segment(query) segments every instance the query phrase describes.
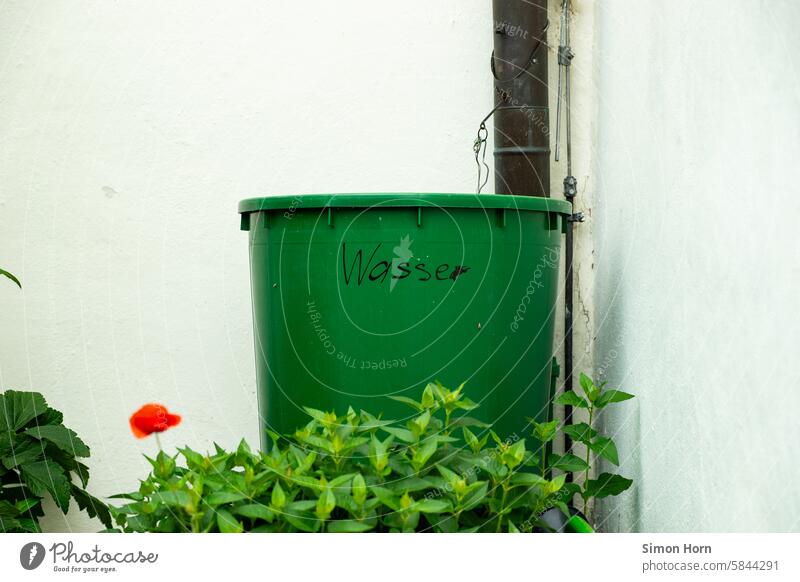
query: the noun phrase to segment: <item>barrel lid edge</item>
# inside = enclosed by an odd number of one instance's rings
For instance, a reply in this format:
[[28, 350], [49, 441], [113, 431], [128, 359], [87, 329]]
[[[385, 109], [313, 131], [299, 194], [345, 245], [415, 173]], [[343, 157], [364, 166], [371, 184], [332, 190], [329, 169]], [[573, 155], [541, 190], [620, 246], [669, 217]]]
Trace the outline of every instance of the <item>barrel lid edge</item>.
[[243, 214], [267, 210], [285, 210], [305, 208], [364, 208], [374, 206], [397, 207], [426, 207], [424, 206], [460, 208], [512, 209], [551, 212], [567, 215], [572, 213], [571, 204], [563, 200], [539, 197], [490, 194], [445, 193], [373, 193], [351, 194], [319, 194], [281, 195], [245, 199], [239, 202], [238, 213]]

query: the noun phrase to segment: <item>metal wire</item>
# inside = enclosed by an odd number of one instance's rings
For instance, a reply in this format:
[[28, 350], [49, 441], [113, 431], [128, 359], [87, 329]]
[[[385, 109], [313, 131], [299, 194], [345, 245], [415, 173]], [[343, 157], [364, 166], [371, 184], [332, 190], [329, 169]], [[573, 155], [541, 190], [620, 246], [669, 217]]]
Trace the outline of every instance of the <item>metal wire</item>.
[[503, 84], [511, 82], [517, 79], [527, 71], [535, 61], [536, 55], [542, 45], [546, 44], [544, 41], [550, 22], [548, 18], [523, 67], [518, 65], [519, 71], [514, 75], [506, 79], [499, 78], [496, 71], [495, 62], [495, 50], [491, 51], [490, 68], [495, 81], [495, 87], [501, 97], [500, 101], [483, 119], [480, 123], [476, 138], [473, 145], [473, 150], [478, 171], [476, 193], [480, 194], [488, 181], [490, 169], [485, 160], [486, 156], [488, 132], [485, 124], [492, 116], [506, 101], [505, 91], [497, 88], [497, 84]]
[[[504, 96], [499, 103], [486, 115], [480, 123], [476, 138], [473, 147], [476, 164], [478, 168], [478, 175], [476, 193], [480, 194], [482, 190], [485, 186], [489, 179], [490, 169], [485, 160], [487, 148], [488, 128], [487, 130], [486, 123], [501, 106], [505, 102]], [[486, 171], [486, 175], [482, 179], [483, 167]]]
[[[480, 194], [488, 181], [490, 169], [485, 160], [486, 156], [488, 132], [485, 124], [492, 116], [506, 101], [505, 90], [497, 89], [497, 84], [503, 84], [511, 82], [517, 79], [527, 72], [535, 60], [537, 52], [545, 44], [546, 33], [551, 23], [548, 19], [542, 29], [524, 66], [518, 66], [519, 70], [515, 75], [506, 79], [499, 78], [496, 71], [495, 62], [495, 50], [491, 52], [490, 68], [495, 81], [495, 87], [501, 95], [500, 101], [481, 121], [473, 147], [478, 172], [476, 193]], [[482, 174], [485, 168], [486, 176]], [[559, 96], [560, 94], [560, 80], [559, 82]]]
[[549, 18], [543, 27], [538, 39], [531, 52], [529, 57], [524, 66], [520, 66], [518, 71], [514, 76], [507, 79], [500, 79], [497, 75], [495, 65], [495, 50], [492, 51], [490, 63], [490, 68], [494, 78], [497, 83], [507, 83], [515, 80], [527, 71], [534, 62], [536, 54], [540, 48], [544, 43], [545, 34], [549, 27], [550, 23]]
[[570, 107], [570, 65], [573, 54], [570, 47], [569, 18], [569, 0], [563, 0], [562, 7], [558, 58], [559, 68], [557, 102], [556, 139], [554, 161], [560, 161], [562, 100], [566, 102], [567, 150], [568, 150], [567, 173], [571, 176], [571, 130]]

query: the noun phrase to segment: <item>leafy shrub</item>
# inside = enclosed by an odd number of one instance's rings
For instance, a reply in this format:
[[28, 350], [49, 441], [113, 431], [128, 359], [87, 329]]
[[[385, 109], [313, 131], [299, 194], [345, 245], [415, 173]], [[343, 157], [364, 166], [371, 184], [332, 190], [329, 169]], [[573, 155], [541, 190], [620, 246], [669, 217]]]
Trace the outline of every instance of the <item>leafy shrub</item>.
[[[114, 496], [130, 501], [124, 506], [111, 509], [121, 530], [129, 532], [388, 532], [434, 531], [446, 532], [546, 530], [541, 514], [554, 506], [567, 513], [567, 504], [577, 492], [587, 498], [619, 494], [632, 484], [629, 480], [615, 476], [589, 481], [585, 489], [567, 481], [567, 473], [588, 471], [589, 462], [571, 454], [547, 456], [545, 445], [557, 435], [557, 423], [533, 424], [537, 447], [529, 450], [524, 439], [514, 435], [504, 440], [470, 417], [452, 418], [456, 411], [470, 411], [478, 406], [463, 395], [461, 387], [451, 391], [438, 384], [428, 384], [419, 402], [398, 397], [417, 411], [405, 425], [351, 409], [343, 415], [307, 408], [311, 421], [289, 437], [270, 433], [272, 444], [268, 452], [253, 452], [243, 440], [236, 451], [226, 451], [218, 446], [213, 454], [203, 455], [186, 447], [176, 457], [160, 452], [155, 459], [148, 459], [154, 469], [135, 492]], [[586, 400], [573, 393], [572, 404], [580, 407], [579, 400], [596, 409], [621, 399], [620, 395], [601, 396], [602, 387], [591, 387]], [[590, 426], [587, 433], [591, 449], [615, 463], [608, 440], [602, 442]], [[574, 424], [564, 430], [576, 436], [583, 426]]]
[[[79, 507], [93, 517], [98, 517], [108, 528], [111, 524], [111, 517], [106, 505], [85, 491], [90, 476], [87, 466], [77, 459], [90, 457], [90, 450], [75, 432], [64, 426], [62, 413], [48, 406], [43, 396], [39, 393], [8, 390], [0, 395], [0, 532], [40, 532], [38, 520], [43, 514], [42, 500], [47, 492], [64, 513], [68, 511], [70, 499], [75, 499]], [[80, 481], [80, 486], [73, 482], [74, 476]]]

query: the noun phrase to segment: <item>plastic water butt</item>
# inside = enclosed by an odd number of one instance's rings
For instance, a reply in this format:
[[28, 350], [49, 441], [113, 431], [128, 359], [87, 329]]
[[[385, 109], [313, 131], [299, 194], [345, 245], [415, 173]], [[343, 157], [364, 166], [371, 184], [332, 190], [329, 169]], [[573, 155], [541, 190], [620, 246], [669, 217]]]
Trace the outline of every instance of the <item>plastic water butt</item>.
[[240, 203], [241, 228], [248, 231], [260, 415], [264, 428], [288, 434], [309, 421], [302, 406], [345, 413], [348, 406], [400, 420], [414, 411], [388, 396], [418, 397], [426, 383], [438, 380], [451, 389], [465, 382], [464, 393], [481, 406], [469, 414], [490, 423], [501, 437], [527, 436], [528, 418], [546, 419], [549, 411], [555, 319], [562, 228], [571, 206], [561, 200], [503, 195], [385, 193], [282, 196], [247, 199]]

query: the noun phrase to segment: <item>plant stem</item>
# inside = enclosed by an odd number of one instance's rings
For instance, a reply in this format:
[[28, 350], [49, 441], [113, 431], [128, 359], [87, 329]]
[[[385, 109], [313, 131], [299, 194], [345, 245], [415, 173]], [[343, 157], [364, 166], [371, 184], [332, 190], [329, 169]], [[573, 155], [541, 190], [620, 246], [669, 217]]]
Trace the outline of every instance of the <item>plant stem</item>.
[[158, 432], [156, 432], [152, 434], [154, 434], [157, 445], [159, 452], [163, 452], [163, 450]]
[[[585, 461], [587, 465], [584, 482], [584, 491], [588, 486], [589, 478], [591, 469], [590, 462], [590, 455], [591, 451], [588, 441], [586, 444], [586, 457]], [[589, 434], [591, 434], [593, 418], [594, 406], [591, 402], [589, 405], [589, 419], [588, 417]], [[588, 495], [584, 499], [584, 515], [588, 516]]]
[[504, 480], [502, 483], [503, 492], [501, 500], [501, 504], [500, 511], [498, 515], [498, 523], [496, 531], [497, 533], [501, 533], [502, 529], [503, 513], [502, 513], [505, 508], [505, 504], [508, 490]]
[[196, 512], [196, 513], [192, 515], [191, 519], [192, 533], [200, 533], [200, 514]]
[[547, 443], [542, 441], [541, 464], [541, 470], [542, 472], [541, 477], [546, 479], [546, 457]]

